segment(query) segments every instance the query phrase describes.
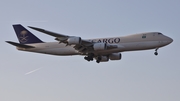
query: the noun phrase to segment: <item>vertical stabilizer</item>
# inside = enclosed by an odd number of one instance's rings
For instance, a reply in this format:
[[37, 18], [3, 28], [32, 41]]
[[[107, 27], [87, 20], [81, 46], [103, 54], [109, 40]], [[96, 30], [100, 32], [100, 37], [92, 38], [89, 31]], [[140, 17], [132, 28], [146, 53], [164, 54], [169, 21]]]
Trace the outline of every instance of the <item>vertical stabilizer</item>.
[[19, 41], [21, 44], [26, 44], [37, 43], [41, 43], [44, 41], [42, 41], [38, 38], [25, 28], [21, 25], [19, 24], [15, 25], [13, 25], [13, 27], [15, 31]]

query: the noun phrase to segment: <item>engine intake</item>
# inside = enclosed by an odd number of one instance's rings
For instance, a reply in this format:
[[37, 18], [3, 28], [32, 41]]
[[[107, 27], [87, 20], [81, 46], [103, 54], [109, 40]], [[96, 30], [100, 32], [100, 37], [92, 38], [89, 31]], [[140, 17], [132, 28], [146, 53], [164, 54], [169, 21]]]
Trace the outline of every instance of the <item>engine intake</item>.
[[121, 53], [111, 53], [113, 54], [109, 55], [110, 60], [120, 60], [122, 57]]
[[97, 63], [101, 62], [105, 62], [109, 61], [109, 57], [107, 56], [98, 56], [97, 58], [96, 56]]
[[95, 43], [93, 46], [93, 47], [95, 51], [106, 50], [107, 48], [107, 44], [105, 43]]
[[81, 44], [81, 37], [72, 37], [68, 38], [67, 42], [68, 42], [69, 45], [72, 45]]
[[109, 57], [105, 56], [101, 56], [101, 62], [105, 62], [109, 61]]

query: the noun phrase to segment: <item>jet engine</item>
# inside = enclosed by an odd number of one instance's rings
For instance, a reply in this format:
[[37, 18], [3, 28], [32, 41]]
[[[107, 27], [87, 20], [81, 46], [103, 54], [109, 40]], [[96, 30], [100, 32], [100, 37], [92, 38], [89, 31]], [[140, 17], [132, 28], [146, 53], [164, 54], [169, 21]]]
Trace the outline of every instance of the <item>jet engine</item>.
[[121, 53], [111, 53], [113, 54], [109, 55], [110, 60], [120, 60], [122, 57]]
[[105, 62], [109, 61], [109, 57], [107, 56], [98, 56], [97, 58], [96, 56], [96, 61], [97, 63], [101, 62]]
[[68, 42], [69, 45], [72, 45], [81, 44], [81, 37], [72, 37], [68, 38], [67, 42]]
[[105, 43], [95, 43], [93, 46], [94, 50], [97, 51], [103, 50], [107, 49], [107, 44]]
[[105, 62], [109, 61], [109, 58], [106, 56], [101, 56], [101, 62]]

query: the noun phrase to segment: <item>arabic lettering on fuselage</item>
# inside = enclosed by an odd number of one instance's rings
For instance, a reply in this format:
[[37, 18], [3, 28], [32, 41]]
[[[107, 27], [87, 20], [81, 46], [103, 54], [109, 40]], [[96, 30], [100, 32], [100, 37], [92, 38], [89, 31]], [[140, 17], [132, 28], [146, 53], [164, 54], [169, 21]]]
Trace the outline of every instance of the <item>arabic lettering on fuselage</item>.
[[96, 42], [102, 43], [100, 42], [104, 43], [109, 43], [110, 44], [117, 43], [115, 44], [120, 43], [120, 38], [105, 38], [103, 39], [97, 39], [91, 40], [89, 41]]

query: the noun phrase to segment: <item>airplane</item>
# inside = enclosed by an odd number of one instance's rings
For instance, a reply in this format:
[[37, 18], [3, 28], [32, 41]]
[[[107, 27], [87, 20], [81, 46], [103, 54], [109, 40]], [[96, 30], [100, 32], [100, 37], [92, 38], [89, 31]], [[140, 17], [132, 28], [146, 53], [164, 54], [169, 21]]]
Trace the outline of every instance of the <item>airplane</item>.
[[45, 42], [41, 40], [33, 34], [20, 24], [14, 24], [13, 27], [19, 41], [19, 43], [10, 41], [5, 41], [8, 43], [12, 45], [16, 46], [17, 50], [32, 52], [41, 53], [46, 54], [63, 56], [78, 55], [83, 55], [85, 60], [89, 61], [93, 61], [95, 59], [97, 63], [103, 62], [107, 62], [110, 60], [121, 60], [122, 56], [121, 52], [130, 51], [147, 50], [151, 49], [155, 49], [154, 55], [158, 55], [158, 49], [169, 44], [173, 42], [173, 39], [167, 36], [166, 36], [159, 32], [148, 32], [130, 35], [119, 37], [104, 38], [88, 39], [82, 39], [81, 37], [75, 36], [70, 36], [50, 31], [40, 28], [28, 26], [28, 27], [32, 29], [43, 33], [54, 37], [57, 42]]

